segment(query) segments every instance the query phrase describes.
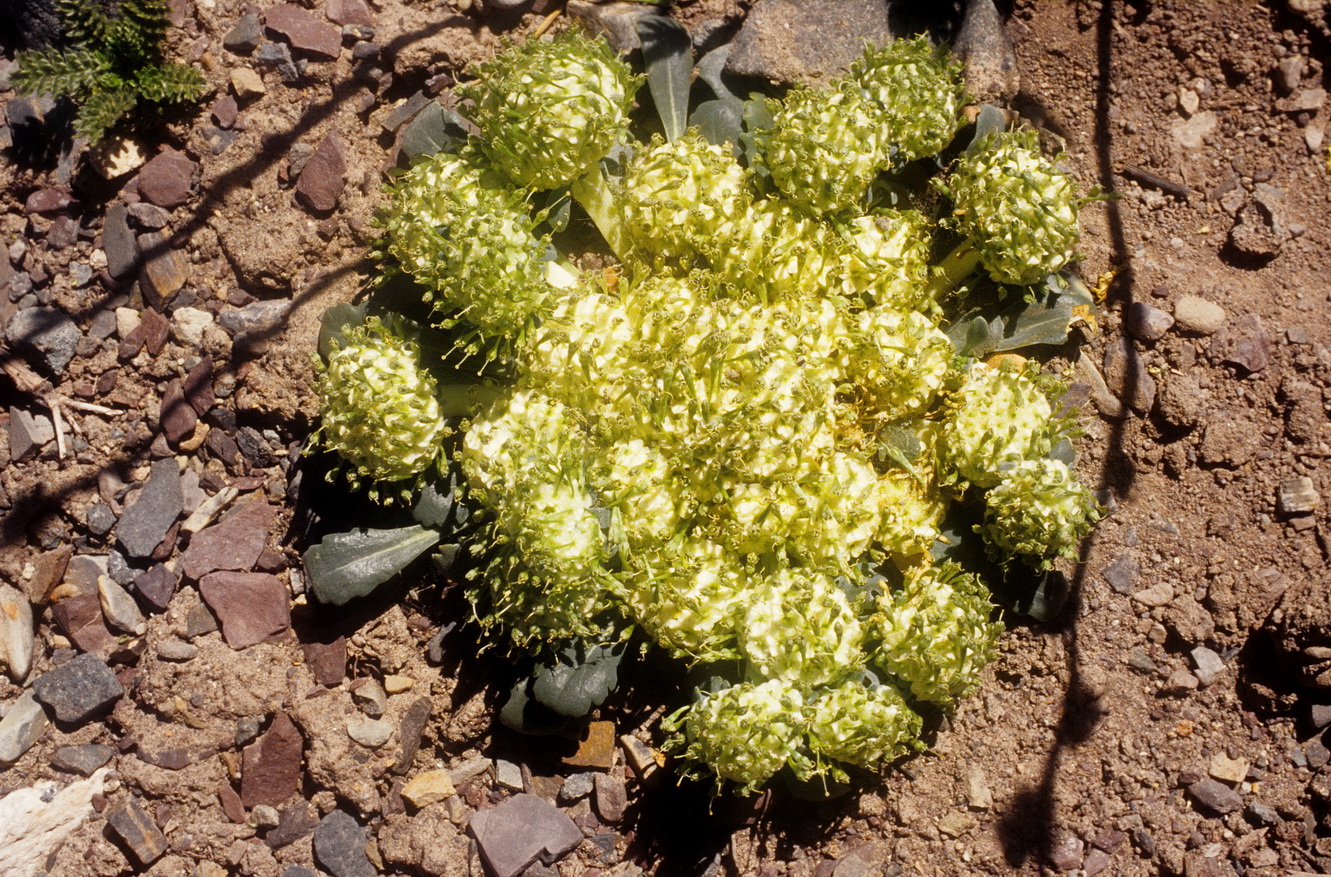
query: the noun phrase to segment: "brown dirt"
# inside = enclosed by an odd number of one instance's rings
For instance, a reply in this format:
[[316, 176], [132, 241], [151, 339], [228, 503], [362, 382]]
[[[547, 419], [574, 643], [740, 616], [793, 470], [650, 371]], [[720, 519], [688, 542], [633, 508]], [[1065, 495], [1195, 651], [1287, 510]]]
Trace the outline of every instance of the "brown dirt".
[[[790, 875], [1016, 873], [1266, 875], [1331, 872], [1331, 777], [1314, 705], [1331, 702], [1331, 601], [1327, 596], [1326, 506], [1291, 514], [1279, 499], [1297, 477], [1330, 492], [1328, 419], [1331, 186], [1319, 135], [1327, 112], [1304, 108], [1308, 90], [1326, 87], [1328, 32], [1319, 3], [1019, 2], [1007, 23], [1024, 79], [1017, 105], [1084, 180], [1117, 196], [1084, 210], [1083, 274], [1090, 282], [1111, 271], [1099, 329], [1082, 350], [1120, 400], [1133, 402], [1132, 366], [1105, 366], [1104, 353], [1125, 340], [1156, 389], [1145, 417], [1101, 396], [1086, 409], [1079, 467], [1085, 480], [1111, 492], [1113, 511], [1088, 541], [1069, 608], [1050, 625], [1014, 624], [984, 686], [937, 730], [932, 750], [840, 800], [810, 805], [775, 796], [770, 807], [703, 804], [629, 782], [630, 814], [618, 827], [599, 823], [584, 802], [568, 808], [591, 833], [612, 835], [609, 853], [590, 840], [558, 865], [560, 875], [661, 873]], [[137, 796], [165, 833], [169, 852], [148, 870], [137, 867], [96, 817], [57, 852], [49, 874], [83, 877], [131, 873], [277, 876], [289, 863], [313, 867], [310, 837], [272, 851], [253, 826], [226, 816], [218, 788], [240, 785], [239, 727], [285, 710], [305, 736], [303, 797], [323, 814], [340, 805], [369, 825], [385, 873], [468, 874], [465, 816], [508, 794], [487, 773], [463, 786], [459, 798], [415, 814], [401, 811], [397, 735], [376, 751], [349, 742], [350, 680], [396, 673], [414, 681], [384, 712], [395, 727], [417, 697], [434, 703], [420, 753], [408, 774], [497, 755], [534, 764], [536, 791], [557, 790], [542, 745], [492, 734], [495, 693], [472, 668], [432, 665], [422, 657], [442, 615], [419, 596], [361, 617], [331, 618], [304, 605], [293, 545], [282, 538], [290, 516], [285, 457], [307, 437], [315, 410], [309, 361], [323, 308], [352, 297], [367, 279], [366, 246], [394, 136], [382, 126], [398, 101], [536, 25], [535, 15], [513, 20], [508, 30], [428, 4], [388, 0], [376, 6], [377, 42], [396, 49], [395, 81], [377, 93], [352, 74], [350, 59], [311, 63], [299, 88], [266, 73], [267, 94], [241, 106], [234, 143], [214, 156], [207, 107], [154, 133], [199, 162], [199, 180], [166, 228], [189, 273], [171, 304], [220, 314], [259, 299], [293, 302], [273, 336], [242, 351], [227, 336], [207, 335], [219, 405], [239, 415], [211, 429], [257, 428], [269, 450], [230, 464], [210, 445], [168, 448], [157, 435], [161, 393], [199, 354], [175, 336], [158, 352], [119, 357], [120, 335], [85, 341], [55, 391], [118, 410], [114, 415], [69, 411], [81, 432], [62, 461], [51, 443], [37, 457], [14, 463], [0, 442], [0, 579], [25, 589], [38, 607], [35, 677], [73, 655], [46, 602], [69, 554], [104, 554], [112, 544], [89, 529], [88, 510], [100, 500], [118, 511], [153, 458], [176, 453], [211, 491], [231, 482], [285, 506], [269, 545], [286, 552], [279, 573], [296, 595], [296, 636], [235, 651], [215, 632], [189, 637], [200, 653], [182, 664], [158, 657], [159, 643], [186, 638], [199, 593], [187, 582], [141, 638], [122, 637], [119, 667], [131, 690], [106, 720], [50, 732], [0, 776], [0, 793], [67, 776], [49, 765], [56, 748], [95, 741], [118, 748], [106, 804]], [[70, 313], [85, 335], [100, 312], [145, 306], [139, 289], [102, 277], [76, 289], [69, 262], [99, 266], [96, 235], [109, 205], [138, 199], [133, 175], [110, 185], [76, 177], [85, 235], [63, 249], [49, 245], [52, 219], [26, 215], [25, 197], [60, 181], [56, 167], [15, 162], [0, 166], [3, 239], [29, 242], [17, 268], [36, 276], [38, 298]], [[239, 0], [179, 4], [172, 50], [199, 62], [220, 96], [234, 67], [251, 64], [220, 45], [243, 10]], [[336, 210], [316, 217], [294, 202], [288, 162], [335, 131], [345, 150], [348, 180]], [[1188, 295], [1218, 303], [1228, 316], [1215, 335], [1172, 329], [1156, 341], [1133, 340], [1125, 325], [1133, 302], [1171, 312]], [[1189, 787], [1237, 760], [1243, 810], [1217, 817]], [[347, 633], [347, 679], [323, 692], [308, 643], [328, 640]], [[4, 384], [4, 406], [43, 414], [33, 393]], [[692, 20], [741, 10], [719, 0], [681, 6]], [[1292, 95], [1276, 71], [1293, 57], [1305, 61]], [[1197, 668], [1197, 646], [1225, 661], [1214, 679]], [[188, 754], [184, 768], [153, 765], [171, 748]], [[0, 680], [0, 703], [12, 703], [21, 688]], [[5, 299], [0, 323], [18, 307]]]

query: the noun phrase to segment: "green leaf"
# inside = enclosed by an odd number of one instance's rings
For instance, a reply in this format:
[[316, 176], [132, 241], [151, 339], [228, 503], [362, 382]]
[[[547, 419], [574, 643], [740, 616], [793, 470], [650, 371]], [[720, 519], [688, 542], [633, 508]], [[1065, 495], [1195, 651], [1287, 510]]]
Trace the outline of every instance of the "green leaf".
[[1063, 294], [1044, 294], [1031, 301], [1019, 300], [1004, 308], [989, 324], [994, 341], [993, 351], [1011, 351], [1034, 345], [1058, 345], [1066, 341], [1070, 328], [1077, 318], [1074, 297]]
[[517, 732], [535, 736], [545, 736], [562, 732], [569, 726], [571, 719], [556, 712], [534, 698], [530, 692], [532, 679], [528, 678], [521, 681], [513, 687], [506, 702], [500, 712], [499, 717], [502, 724]]
[[692, 42], [684, 26], [668, 17], [652, 15], [642, 18], [637, 23], [636, 30], [642, 45], [648, 87], [662, 122], [667, 139], [673, 141], [682, 136], [686, 129], [692, 70]]
[[26, 51], [19, 54], [16, 68], [11, 74], [11, 82], [19, 93], [25, 95], [50, 95], [56, 97], [77, 97], [93, 89], [100, 77], [110, 71], [106, 58], [100, 53], [79, 47]]
[[356, 305], [341, 303], [330, 307], [325, 310], [321, 318], [317, 347], [318, 354], [326, 363], [336, 347], [340, 347], [346, 344], [345, 331], [349, 328], [361, 325], [365, 322], [368, 306], [367, 302]]
[[953, 324], [946, 332], [958, 355], [977, 358], [982, 357], [993, 351], [995, 343], [989, 321], [981, 316], [977, 315]]
[[314, 593], [321, 602], [341, 605], [356, 597], [365, 596], [398, 573], [423, 552], [439, 542], [440, 532], [417, 525], [406, 527], [386, 530], [363, 529], [329, 535], [305, 552], [304, 563]]
[[991, 134], [1005, 130], [1007, 126], [1007, 118], [1003, 110], [991, 104], [983, 104], [975, 121], [976, 132], [966, 150], [973, 151]]
[[1076, 451], [1071, 439], [1065, 436], [1046, 454], [1048, 458], [1059, 461], [1071, 468], [1075, 465], [1076, 459]]
[[469, 509], [461, 502], [462, 476], [455, 466], [449, 471], [447, 479], [433, 480], [425, 484], [412, 511], [413, 518], [421, 525], [439, 530], [443, 533], [453, 533], [470, 517]]
[[109, 130], [129, 114], [136, 107], [138, 96], [132, 87], [125, 86], [110, 88], [97, 88], [89, 94], [80, 108], [75, 119], [74, 128], [76, 136], [83, 137], [92, 145], [101, 141]]
[[708, 142], [714, 145], [730, 144], [738, 149], [738, 143], [743, 131], [743, 122], [741, 105], [719, 100], [703, 102], [694, 112], [689, 120], [690, 126], [697, 127]]
[[713, 50], [699, 60], [696, 66], [699, 78], [705, 82], [718, 100], [726, 104], [742, 109], [744, 101], [727, 88], [722, 78], [722, 74], [734, 44], [728, 43]]
[[455, 152], [467, 141], [468, 133], [465, 121], [456, 111], [445, 108], [435, 101], [431, 101], [404, 127], [400, 145], [402, 153], [409, 158], [445, 152]]
[[589, 647], [580, 644], [566, 649], [550, 662], [538, 666], [533, 676], [532, 694], [542, 703], [561, 715], [576, 718], [587, 715], [594, 707], [602, 703], [618, 683], [618, 668], [624, 653], [623, 645], [597, 645]]
[[181, 64], [167, 64], [143, 68], [136, 76], [135, 85], [145, 99], [156, 102], [177, 103], [195, 100], [201, 95], [206, 87], [206, 83], [201, 73], [193, 67]]
[[472, 416], [491, 403], [509, 392], [506, 388], [490, 384], [462, 383], [455, 384], [439, 383], [437, 396], [440, 406], [441, 415], [445, 417]]
[[1059, 570], [1037, 571], [1023, 564], [1014, 562], [1007, 567], [1006, 576], [1000, 580], [993, 580], [997, 583], [992, 589], [995, 598], [1014, 611], [1031, 617], [1040, 622], [1048, 622], [1055, 618], [1066, 603], [1071, 590], [1066, 577]]
[[573, 197], [583, 208], [596, 226], [615, 255], [624, 261], [629, 253], [629, 246], [612, 189], [599, 164], [587, 173], [573, 182], [570, 190]]
[[877, 434], [879, 459], [889, 459], [913, 475], [917, 475], [914, 465], [924, 447], [915, 431], [890, 423]]

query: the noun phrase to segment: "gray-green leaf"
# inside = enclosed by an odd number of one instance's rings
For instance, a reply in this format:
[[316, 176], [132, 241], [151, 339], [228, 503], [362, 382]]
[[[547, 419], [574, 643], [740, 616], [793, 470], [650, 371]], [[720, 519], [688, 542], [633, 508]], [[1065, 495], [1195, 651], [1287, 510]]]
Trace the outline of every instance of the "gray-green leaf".
[[562, 715], [576, 718], [587, 715], [592, 708], [602, 703], [618, 682], [618, 667], [623, 656], [623, 647], [597, 645], [589, 648], [572, 646], [550, 663], [539, 665], [533, 676], [532, 693], [539, 701]]
[[329, 535], [304, 553], [305, 568], [315, 595], [321, 602], [341, 605], [356, 597], [365, 596], [398, 573], [423, 552], [435, 545], [441, 539], [438, 531], [417, 525], [386, 530], [361, 529]]
[[678, 22], [664, 16], [653, 15], [639, 19], [636, 29], [642, 45], [648, 87], [662, 122], [667, 139], [673, 141], [682, 136], [687, 127], [687, 116], [693, 63], [691, 40], [685, 28]]
[[694, 112], [689, 121], [690, 125], [698, 128], [706, 140], [713, 145], [731, 144], [738, 151], [738, 141], [743, 131], [742, 112], [742, 105], [729, 103], [721, 100], [713, 100], [702, 103]]
[[346, 344], [345, 332], [348, 328], [364, 324], [368, 306], [366, 303], [356, 305], [341, 303], [328, 308], [323, 314], [321, 318], [317, 349], [319, 355], [326, 363], [333, 352], [334, 345], [340, 347]]
[[446, 109], [437, 102], [430, 101], [407, 125], [403, 131], [400, 146], [402, 153], [409, 158], [445, 152], [455, 152], [467, 140], [468, 132], [464, 119], [454, 110]]

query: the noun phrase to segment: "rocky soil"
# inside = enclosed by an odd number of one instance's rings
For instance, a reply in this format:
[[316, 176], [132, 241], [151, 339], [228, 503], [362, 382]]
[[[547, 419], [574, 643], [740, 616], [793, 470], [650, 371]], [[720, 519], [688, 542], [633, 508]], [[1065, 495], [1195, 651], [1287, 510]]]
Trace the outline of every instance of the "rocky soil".
[[[1017, 2], [972, 47], [976, 90], [1007, 99], [1082, 178], [1115, 196], [1085, 209], [1082, 275], [1106, 294], [1098, 326], [1080, 351], [1060, 350], [1084, 406], [1081, 472], [1113, 509], [1073, 568], [1070, 605], [1048, 625], [1015, 620], [982, 689], [934, 732], [932, 751], [833, 801], [707, 799], [657, 763], [642, 704], [622, 703], [597, 714], [580, 743], [512, 736], [493, 717], [506, 680], [461, 626], [466, 610], [441, 581], [414, 581], [367, 605], [333, 611], [306, 597], [300, 564], [322, 476], [299, 457], [316, 415], [310, 360], [323, 308], [353, 298], [375, 271], [366, 254], [382, 179], [423, 108], [444, 103], [465, 66], [532, 32], [558, 3], [334, 0], [255, 7], [232, 0], [173, 0], [170, 53], [204, 69], [211, 90], [198, 107], [159, 121], [115, 154], [87, 154], [61, 146], [62, 109], [1, 91], [0, 311], [5, 379], [0, 379], [0, 638], [0, 871], [10, 875], [500, 875], [719, 875], [1070, 874], [1283, 875], [1331, 873], [1331, 590], [1327, 586], [1331, 352], [1331, 231], [1325, 100], [1331, 28], [1325, 3]], [[744, 36], [746, 74], [819, 77], [888, 23], [878, 2], [844, 0], [844, 23], [789, 0], [681, 0], [676, 9], [700, 52]], [[618, 27], [641, 7], [570, 3], [569, 11]], [[896, 4], [894, 20], [950, 26]]]

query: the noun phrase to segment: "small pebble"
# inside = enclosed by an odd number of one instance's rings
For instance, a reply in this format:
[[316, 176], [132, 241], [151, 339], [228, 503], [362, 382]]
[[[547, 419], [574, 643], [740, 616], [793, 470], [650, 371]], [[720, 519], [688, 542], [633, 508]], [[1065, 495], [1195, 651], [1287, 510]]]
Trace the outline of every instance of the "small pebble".
[[194, 658], [198, 653], [198, 647], [190, 643], [178, 640], [168, 640], [158, 644], [155, 650], [158, 657], [164, 660], [176, 662], [183, 662]]
[[1176, 301], [1174, 308], [1174, 318], [1181, 331], [1204, 336], [1214, 335], [1223, 326], [1227, 318], [1225, 310], [1218, 305], [1200, 297], [1191, 295], [1183, 295]]

